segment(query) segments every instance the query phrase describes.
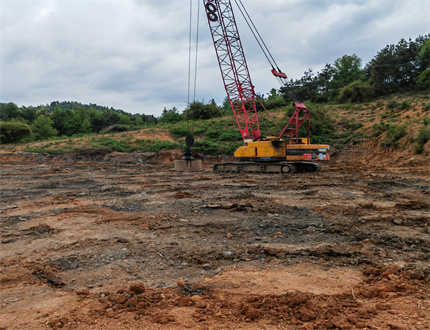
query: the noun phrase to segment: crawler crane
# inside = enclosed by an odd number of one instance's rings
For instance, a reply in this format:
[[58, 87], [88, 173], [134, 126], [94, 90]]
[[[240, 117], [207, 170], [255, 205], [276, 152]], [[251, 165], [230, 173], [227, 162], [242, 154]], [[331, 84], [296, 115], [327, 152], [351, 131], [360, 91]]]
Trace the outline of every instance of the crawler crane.
[[[256, 101], [256, 96], [249, 72], [235, 18], [230, 0], [203, 0], [205, 10], [222, 77], [227, 95], [244, 142], [245, 143], [234, 152], [235, 162], [217, 164], [213, 167], [214, 171], [223, 172], [251, 172], [274, 173], [314, 172], [320, 170], [320, 164], [314, 161], [330, 160], [330, 149], [329, 145], [310, 144], [310, 133], [309, 111], [302, 102], [293, 102], [294, 112], [285, 127], [281, 129], [275, 124], [279, 131], [276, 135], [269, 133], [273, 136], [262, 136], [260, 132], [260, 121], [264, 122], [257, 110]], [[272, 74], [281, 81], [286, 81], [287, 77], [277, 66], [270, 53], [266, 57], [272, 65]], [[307, 132], [307, 137], [299, 137], [299, 129], [302, 124], [306, 124]], [[248, 25], [254, 26], [253, 34], [260, 37], [259, 45], [265, 45], [248, 15]], [[239, 8], [246, 19], [247, 12], [240, 0]]]

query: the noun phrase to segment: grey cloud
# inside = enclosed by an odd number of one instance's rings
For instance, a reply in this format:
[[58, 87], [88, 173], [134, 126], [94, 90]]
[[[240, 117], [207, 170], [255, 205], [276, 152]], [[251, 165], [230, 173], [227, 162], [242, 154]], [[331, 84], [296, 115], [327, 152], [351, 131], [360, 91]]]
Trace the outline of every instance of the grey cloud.
[[[2, 102], [13, 102], [19, 105], [33, 105], [49, 103], [54, 100], [72, 100], [115, 107], [131, 112], [159, 115], [164, 107], [185, 108], [187, 96], [189, 2], [176, 0], [109, 2], [98, 0], [87, 2], [75, 0], [61, 1], [48, 1], [4, 2], [1, 23], [3, 40], [2, 59]], [[400, 38], [414, 38], [428, 31], [428, 1], [422, 1], [332, 0], [320, 1], [243, 1], [280, 67], [292, 78], [299, 78], [306, 69], [313, 68], [315, 72], [342, 55], [355, 53], [367, 61], [388, 43], [397, 43]], [[197, 87], [197, 99], [208, 101], [213, 98], [220, 103], [225, 94], [205, 16], [201, 5], [200, 21]], [[277, 86], [256, 43], [235, 10], [253, 82], [260, 93], [265, 93]], [[197, 0], [193, 4], [194, 15], [197, 9]]]

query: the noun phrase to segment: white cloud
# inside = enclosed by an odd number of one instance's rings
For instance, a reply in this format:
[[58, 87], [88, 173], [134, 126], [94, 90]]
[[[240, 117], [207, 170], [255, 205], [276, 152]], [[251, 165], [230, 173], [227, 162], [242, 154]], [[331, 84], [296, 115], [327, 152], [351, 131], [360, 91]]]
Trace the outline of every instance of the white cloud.
[[[184, 109], [188, 95], [188, 65], [189, 1], [181, 0], [91, 1], [67, 0], [36, 1], [2, 0], [1, 5], [1, 102], [13, 102], [19, 105], [38, 105], [55, 101], [72, 100], [109, 106], [130, 112], [160, 115], [164, 107]], [[325, 65], [346, 54], [358, 54], [366, 64], [380, 49], [391, 43], [396, 43], [402, 38], [408, 39], [429, 33], [429, 1], [374, 0], [250, 1], [242, 0], [280, 67], [290, 78], [298, 79], [308, 68], [319, 70]], [[213, 98], [220, 104], [225, 94], [203, 9], [200, 5], [200, 20], [197, 86], [197, 99], [208, 101]], [[270, 73], [270, 68], [248, 29], [235, 10], [253, 82], [258, 92], [267, 93], [272, 87], [279, 87]], [[196, 15], [198, 0], [193, 0], [193, 10]], [[191, 99], [195, 86], [191, 83]], [[197, 21], [193, 16], [193, 27]]]

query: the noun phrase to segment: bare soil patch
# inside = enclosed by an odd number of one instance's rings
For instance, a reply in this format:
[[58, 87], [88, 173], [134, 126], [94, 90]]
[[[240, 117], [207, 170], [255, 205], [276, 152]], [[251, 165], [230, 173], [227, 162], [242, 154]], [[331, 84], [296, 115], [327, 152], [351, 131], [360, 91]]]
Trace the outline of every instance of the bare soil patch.
[[430, 272], [429, 201], [430, 183], [426, 159], [386, 157], [368, 150], [359, 157], [341, 154], [324, 166], [322, 172], [290, 175], [220, 174], [212, 172], [210, 162], [205, 159], [203, 172], [182, 173], [174, 171], [172, 161], [179, 156], [174, 154], [111, 154], [100, 156], [1, 155], [0, 244], [0, 304], [1, 310], [0, 329], [185, 329], [430, 329], [429, 276]]

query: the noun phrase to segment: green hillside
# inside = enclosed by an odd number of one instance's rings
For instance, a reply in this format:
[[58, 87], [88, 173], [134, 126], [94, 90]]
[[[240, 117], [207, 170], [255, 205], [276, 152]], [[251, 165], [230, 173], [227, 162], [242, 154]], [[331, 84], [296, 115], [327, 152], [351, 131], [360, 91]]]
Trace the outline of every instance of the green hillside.
[[[430, 96], [426, 93], [416, 93], [407, 95], [400, 95], [378, 99], [372, 102], [340, 104], [326, 104], [306, 103], [311, 113], [311, 143], [330, 143], [334, 152], [369, 139], [377, 140], [380, 147], [407, 150], [412, 154], [420, 154], [425, 153], [424, 146], [428, 141], [430, 136]], [[0, 147], [2, 152], [22, 152], [65, 153], [78, 150], [105, 153], [116, 151], [121, 152], [158, 152], [164, 150], [174, 150], [179, 151], [185, 148], [185, 138], [187, 134], [193, 134], [195, 138], [194, 152], [209, 155], [232, 154], [236, 148], [243, 143], [233, 115], [208, 119], [179, 121], [175, 123], [162, 123], [124, 132], [94, 133], [77, 137], [51, 139], [40, 142], [28, 142], [12, 144], [4, 144]], [[293, 110], [291, 105], [270, 110], [270, 115], [277, 120], [281, 128], [285, 125]], [[272, 133], [276, 135], [276, 127], [272, 124], [266, 124]], [[263, 126], [263, 135], [271, 135]]]

